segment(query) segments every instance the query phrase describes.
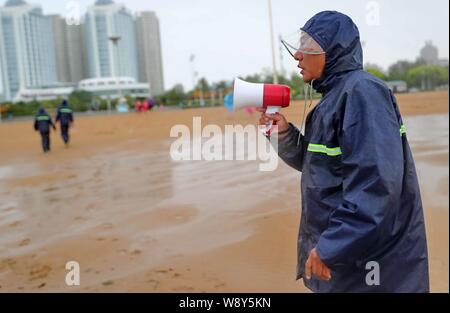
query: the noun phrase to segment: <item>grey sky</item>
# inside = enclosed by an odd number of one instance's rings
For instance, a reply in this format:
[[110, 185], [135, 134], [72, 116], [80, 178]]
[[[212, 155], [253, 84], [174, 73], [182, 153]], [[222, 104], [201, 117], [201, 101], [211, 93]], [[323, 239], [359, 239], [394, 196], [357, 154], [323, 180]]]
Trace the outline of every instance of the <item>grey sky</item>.
[[[252, 74], [272, 66], [267, 0], [145, 0], [114, 0], [119, 3], [125, 3], [128, 8], [134, 12], [147, 10], [156, 11], [160, 21], [165, 81], [166, 89], [180, 82], [187, 88], [193, 87], [189, 55], [196, 54], [195, 65], [200, 76], [206, 77], [208, 81], [231, 79], [239, 75]], [[359, 27], [364, 46], [364, 62], [376, 63], [385, 69], [398, 59], [415, 60], [426, 40], [431, 40], [439, 49], [439, 58], [449, 58], [449, 2], [445, 0], [431, 0], [427, 1], [411, 0], [384, 0], [374, 1], [352, 0], [341, 1], [331, 0], [272, 0], [275, 36], [291, 34], [301, 27], [311, 16], [323, 10], [336, 10], [349, 15]], [[56, 13], [63, 15], [68, 11], [67, 5], [70, 1], [80, 3], [82, 15], [88, 6], [93, 4], [95, 0], [48, 0], [40, 1], [26, 0], [30, 3], [41, 3], [45, 14]], [[367, 19], [373, 11], [369, 11], [367, 5], [375, 2], [379, 6], [379, 26], [369, 25]], [[296, 71], [296, 63], [290, 60], [285, 53], [283, 65], [288, 73]], [[277, 62], [279, 67], [278, 47], [277, 45]]]

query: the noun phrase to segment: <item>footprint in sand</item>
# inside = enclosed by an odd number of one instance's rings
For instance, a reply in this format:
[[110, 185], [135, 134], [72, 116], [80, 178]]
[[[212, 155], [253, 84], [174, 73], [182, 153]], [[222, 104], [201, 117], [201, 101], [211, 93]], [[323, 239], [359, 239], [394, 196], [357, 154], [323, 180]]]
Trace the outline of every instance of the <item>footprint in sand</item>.
[[114, 281], [113, 280], [109, 280], [104, 282], [101, 284], [105, 286], [113, 285], [114, 283]]
[[109, 222], [107, 222], [100, 225], [100, 226], [105, 229], [109, 229], [113, 228], [113, 224]]
[[154, 238], [150, 236], [146, 235], [138, 239], [139, 241], [140, 242], [146, 244], [150, 244], [157, 243], [157, 240]]
[[33, 265], [29, 273], [30, 277], [29, 280], [32, 281], [38, 279], [46, 278], [52, 269], [50, 266], [46, 265]]
[[60, 201], [60, 198], [56, 197], [49, 197], [48, 200], [50, 202], [56, 202]]
[[134, 250], [130, 253], [133, 255], [139, 255], [143, 252], [141, 250], [137, 249]]
[[168, 270], [162, 269], [158, 269], [153, 272], [160, 273], [165, 273], [163, 274], [168, 273]]
[[45, 281], [44, 283], [40, 284], [37, 288], [42, 288], [46, 286], [46, 285]]
[[86, 206], [86, 210], [90, 211], [94, 209], [96, 206], [97, 205], [92, 203]]
[[160, 269], [156, 269], [152, 271], [158, 275], [165, 275], [163, 276], [170, 274], [168, 273], [174, 272], [174, 269], [172, 268], [164, 269], [166, 268], [158, 268]]
[[27, 238], [23, 239], [19, 244], [19, 246], [27, 246], [31, 241], [31, 239]]
[[224, 283], [221, 283], [216, 285], [215, 284], [214, 288], [218, 288], [223, 287], [227, 284]]
[[60, 189], [57, 187], [50, 187], [43, 190], [45, 192], [49, 192], [54, 191]]
[[0, 269], [2, 269], [7, 266], [11, 268], [17, 263], [14, 259], [8, 258], [6, 259], [2, 261], [1, 261], [0, 265]]
[[121, 249], [116, 251], [121, 255], [122, 255], [122, 256], [127, 254], [127, 250], [125, 249]]
[[22, 224], [21, 223], [20, 221], [16, 221], [11, 223], [7, 226], [12, 227], [16, 227]]
[[153, 289], [155, 289], [159, 286], [160, 282], [154, 279], [149, 279], [151, 280], [147, 280], [147, 283], [149, 283], [153, 285], [153, 287], [152, 285]]

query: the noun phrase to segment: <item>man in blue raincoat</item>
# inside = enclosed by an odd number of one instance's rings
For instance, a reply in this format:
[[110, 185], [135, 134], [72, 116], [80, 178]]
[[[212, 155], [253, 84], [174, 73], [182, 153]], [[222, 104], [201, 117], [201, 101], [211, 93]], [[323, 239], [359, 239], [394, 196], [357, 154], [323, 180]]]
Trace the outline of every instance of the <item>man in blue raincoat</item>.
[[55, 131], [57, 129], [56, 128], [50, 116], [45, 110], [43, 107], [39, 108], [39, 109], [34, 121], [34, 129], [40, 133], [43, 152], [46, 153], [50, 151], [50, 127], [51, 125]]
[[63, 100], [57, 110], [57, 114], [55, 120], [56, 122], [60, 121], [60, 125], [61, 135], [64, 142], [66, 146], [67, 147], [69, 143], [69, 129], [70, 127], [73, 123], [73, 113], [66, 100]]
[[291, 53], [298, 62], [304, 81], [322, 95], [322, 99], [307, 116], [304, 134], [280, 114], [263, 114], [259, 123], [264, 124], [273, 120], [278, 124], [278, 155], [289, 165], [302, 173], [301, 185], [302, 209], [298, 245], [297, 279], [303, 278], [305, 285], [314, 292], [429, 292], [429, 283], [427, 247], [423, 212], [418, 182], [413, 159], [396, 99], [384, 82], [363, 70], [363, 57], [358, 28], [349, 17], [338, 12], [324, 11], [312, 17], [301, 30], [299, 45]]

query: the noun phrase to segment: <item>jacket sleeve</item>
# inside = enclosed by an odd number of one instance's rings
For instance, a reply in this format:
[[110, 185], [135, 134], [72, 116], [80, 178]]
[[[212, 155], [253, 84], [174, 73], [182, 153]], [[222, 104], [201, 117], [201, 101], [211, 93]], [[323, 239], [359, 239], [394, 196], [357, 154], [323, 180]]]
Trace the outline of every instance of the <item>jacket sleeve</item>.
[[297, 128], [293, 124], [289, 123], [289, 132], [285, 137], [278, 141], [278, 147], [274, 147], [278, 153], [279, 157], [287, 164], [298, 171], [302, 170], [304, 151], [306, 145], [305, 142], [304, 137]]
[[403, 172], [403, 154], [399, 123], [396, 116], [388, 88], [380, 82], [370, 80], [358, 82], [347, 95], [342, 125], [338, 135], [342, 153], [343, 193], [343, 201], [330, 215], [328, 227], [321, 235], [316, 246], [316, 250], [321, 260], [330, 267], [338, 265], [348, 265], [358, 260], [362, 260], [370, 249], [386, 242], [389, 238], [396, 211], [399, 207], [400, 201]]
[[35, 117], [34, 124], [34, 130], [36, 130], [37, 132], [38, 128], [38, 122], [37, 117]]

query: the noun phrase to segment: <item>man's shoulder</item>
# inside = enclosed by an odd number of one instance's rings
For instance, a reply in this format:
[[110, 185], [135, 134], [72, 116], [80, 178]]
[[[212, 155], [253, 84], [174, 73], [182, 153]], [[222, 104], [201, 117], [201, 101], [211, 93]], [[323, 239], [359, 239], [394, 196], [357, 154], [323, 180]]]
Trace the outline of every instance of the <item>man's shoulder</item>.
[[363, 70], [356, 71], [350, 72], [346, 78], [345, 83], [345, 88], [348, 92], [370, 90], [377, 89], [384, 92], [389, 93], [389, 88], [385, 82], [377, 77]]

